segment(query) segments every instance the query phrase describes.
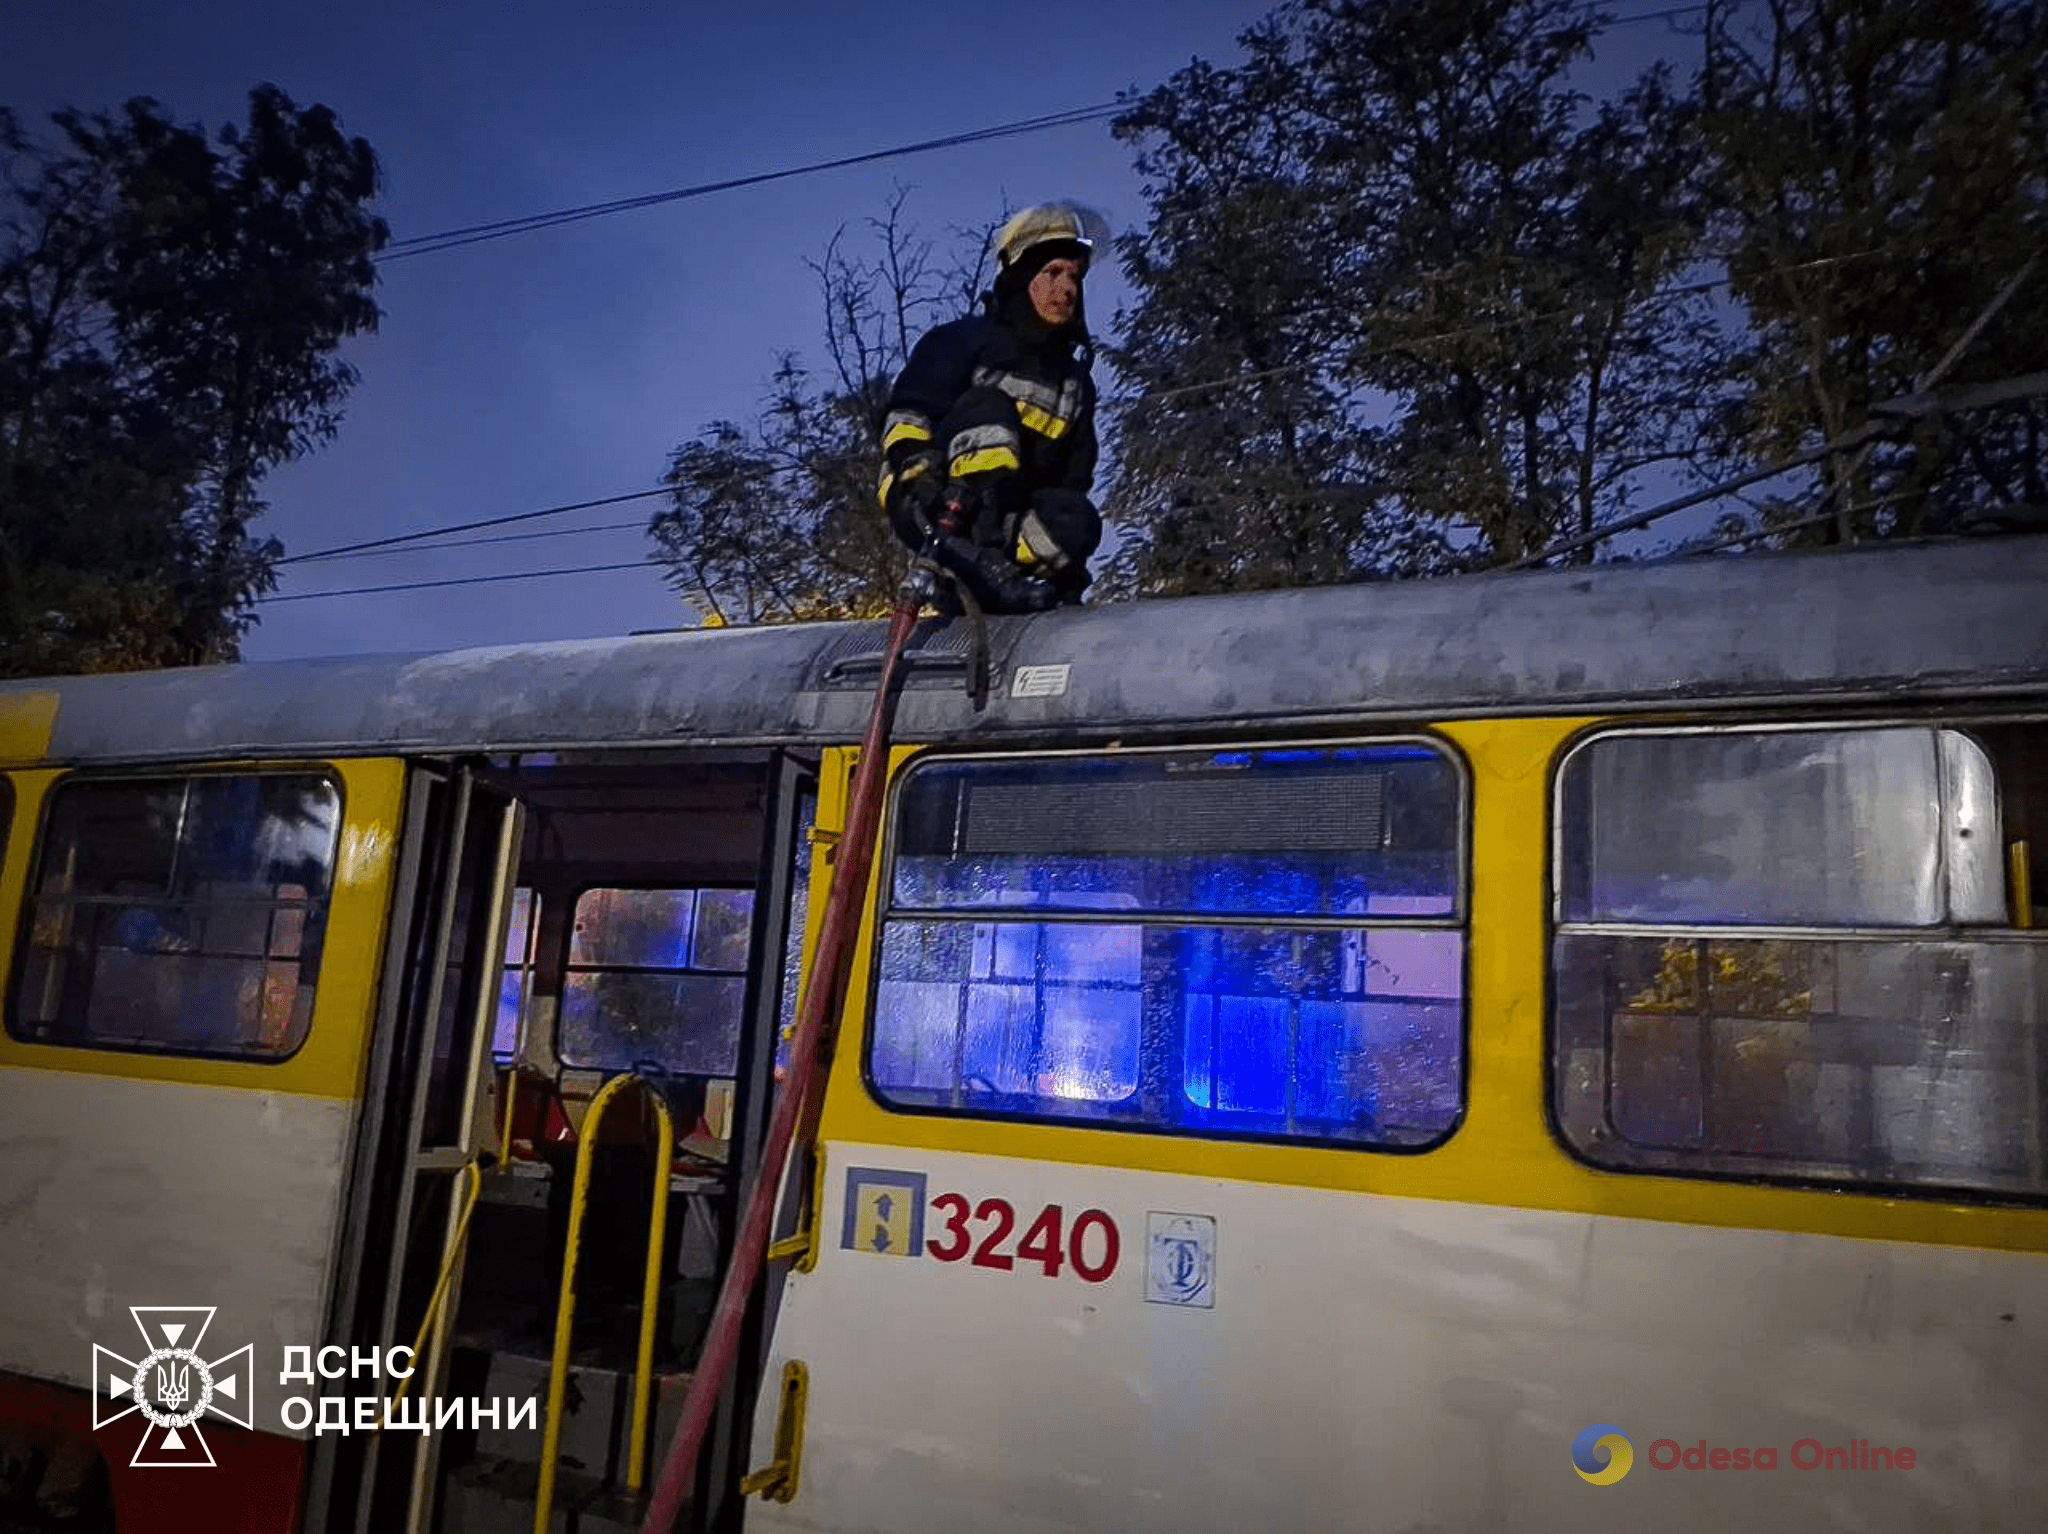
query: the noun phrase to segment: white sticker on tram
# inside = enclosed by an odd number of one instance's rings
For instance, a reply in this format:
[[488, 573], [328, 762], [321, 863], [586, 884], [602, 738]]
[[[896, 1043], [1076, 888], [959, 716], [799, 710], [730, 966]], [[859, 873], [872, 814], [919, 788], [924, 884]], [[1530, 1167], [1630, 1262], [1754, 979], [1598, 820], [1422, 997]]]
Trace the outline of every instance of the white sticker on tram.
[[1012, 698], [1060, 697], [1068, 693], [1071, 665], [1064, 664], [1023, 666], [1015, 670], [1010, 694]]
[[1147, 1261], [1145, 1298], [1147, 1302], [1207, 1309], [1215, 1306], [1215, 1269], [1216, 1221], [1212, 1215], [1149, 1211], [1147, 1217]]

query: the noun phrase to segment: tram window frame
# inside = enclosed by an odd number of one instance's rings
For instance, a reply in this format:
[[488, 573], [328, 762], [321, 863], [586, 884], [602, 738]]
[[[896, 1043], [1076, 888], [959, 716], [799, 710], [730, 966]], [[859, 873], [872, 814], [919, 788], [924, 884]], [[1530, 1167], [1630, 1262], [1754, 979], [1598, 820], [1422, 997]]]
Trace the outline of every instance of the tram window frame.
[[[2048, 1195], [2048, 1094], [2025, 1079], [2026, 1015], [2048, 997], [2048, 944], [2038, 903], [2020, 912], [2010, 859], [2038, 857], [2027, 833], [2048, 829], [2048, 782], [2036, 787], [2030, 766], [2048, 753], [2048, 720], [1975, 715], [1950, 717], [1781, 720], [1605, 727], [1577, 737], [1553, 769], [1547, 958], [1547, 1106], [1557, 1137], [1575, 1157], [1604, 1170], [1812, 1186], [1885, 1195], [2038, 1199]], [[1616, 741], [1819, 737], [1830, 746], [1802, 763], [1825, 797], [1803, 818], [1805, 834], [1841, 868], [1803, 871], [1849, 895], [1842, 911], [1769, 909], [1766, 919], [1602, 907], [1581, 854], [1593, 840], [1596, 754]], [[1903, 794], [1895, 771], [1868, 803], [1852, 802], [1856, 779], [1842, 741], [1889, 732], [1927, 736], [1929, 776]], [[1863, 904], [1873, 869], [1898, 867], [1897, 845], [1930, 833], [1935, 846], [1915, 848], [1937, 904], [1908, 921]], [[1729, 852], [1745, 839], [1769, 841], [1738, 798], [1772, 779], [1720, 778], [1721, 851], [1738, 882], [1751, 871]], [[1684, 822], [1636, 850], [1677, 848], [1679, 873], [1704, 867]], [[1694, 803], [1690, 783], [1659, 777], [1664, 814]], [[1933, 803], [1905, 807], [1931, 784]]]
[[[747, 983], [753, 963], [751, 905], [745, 930], [749, 950], [736, 970], [575, 959], [579, 916], [585, 899], [597, 892], [690, 895], [690, 946], [694, 957], [698, 898], [706, 893], [744, 895], [750, 903], [758, 897], [757, 885], [730, 880], [685, 883], [607, 882], [578, 886], [567, 902], [566, 922], [558, 951], [560, 990], [555, 1009], [554, 1054], [562, 1069], [610, 1074], [651, 1065], [664, 1075], [706, 1080], [730, 1080], [736, 1075], [740, 1037], [745, 1027]], [[722, 1068], [679, 1065], [645, 1056], [589, 1058], [571, 1053], [568, 1044], [572, 1021], [574, 981], [580, 976], [601, 976], [613, 974], [639, 974], [738, 982], [730, 1021], [733, 1056]]]
[[[43, 795], [10, 972], [4, 1024], [9, 1037], [21, 1043], [166, 1058], [208, 1059], [267, 1066], [287, 1063], [303, 1049], [312, 1032], [348, 808], [345, 786], [339, 773], [328, 763], [278, 763], [258, 768], [208, 768], [68, 775], [54, 781]], [[189, 796], [192, 786], [204, 783], [296, 782], [325, 790], [332, 814], [321, 888], [288, 899], [274, 892], [262, 917], [264, 937], [260, 954], [173, 947], [131, 949], [95, 942], [88, 952], [87, 974], [96, 975], [103, 952], [127, 952], [137, 957], [235, 960], [267, 970], [295, 962], [297, 971], [287, 1012], [288, 1030], [270, 1048], [133, 1033], [93, 1032], [28, 1023], [22, 1013], [36, 953], [59, 951], [36, 940], [43, 923], [39, 909], [47, 902], [75, 911], [84, 903], [124, 912], [152, 906], [197, 914], [201, 928], [230, 905], [258, 907], [256, 899], [178, 899], [174, 884], [155, 897], [147, 890], [116, 891], [88, 901], [43, 890], [67, 795], [169, 788]], [[278, 948], [278, 916], [296, 913], [296, 934], [283, 951]], [[183, 840], [183, 825], [173, 836], [165, 878], [173, 879]], [[260, 1000], [272, 977], [259, 973], [257, 1030], [263, 1027]], [[68, 980], [61, 974], [49, 981], [63, 998]], [[90, 1024], [92, 991], [88, 990], [81, 1019]]]
[[[862, 1073], [870, 1096], [889, 1111], [1402, 1154], [1430, 1151], [1449, 1139], [1463, 1122], [1469, 1096], [1471, 775], [1457, 747], [1435, 734], [1410, 732], [1306, 741], [1208, 742], [1130, 748], [993, 754], [924, 753], [895, 776], [876, 909]], [[1319, 755], [1337, 763], [1356, 756], [1381, 775], [1401, 761], [1430, 763], [1447, 822], [1441, 850], [1432, 839], [1419, 855], [1442, 860], [1440, 896], [1417, 897], [1374, 888], [1366, 863], [1325, 871], [1327, 894], [1346, 879], [1365, 888], [1367, 900], [1437, 900], [1442, 908], [1423, 915], [1388, 910], [1129, 906], [1130, 922], [1111, 919], [1083, 893], [1060, 903], [923, 905], [902, 899], [906, 805], [920, 772], [949, 767], [984, 769], [1131, 764], [1165, 757], [1247, 767], [1263, 756], [1280, 763]], [[949, 940], [913, 931], [951, 925], [979, 950], [960, 974], [929, 983], [957, 989], [966, 1008], [983, 958], [990, 962], [981, 982], [1006, 983], [994, 956], [1004, 928], [1032, 934], [1033, 990], [1133, 991], [1139, 1015], [1123, 1079], [1108, 1079], [1084, 1049], [1052, 1071], [1044, 1048], [1053, 1007], [1035, 998], [1036, 1057], [1027, 1090], [962, 1071], [970, 1026], [965, 1014], [955, 1033], [955, 1080], [934, 1087], [907, 1080], [885, 986], [920, 981], [890, 974], [906, 965], [892, 930], [931, 950]], [[1356, 974], [1356, 988], [1311, 997], [1312, 982], [1303, 978], [1288, 1010], [1292, 1032], [1281, 1049], [1225, 1051], [1253, 1039], [1262, 1002], [1244, 983], [1201, 991], [1186, 980], [1193, 973], [1262, 977], [1277, 969], [1275, 939], [1286, 939], [1301, 976], [1314, 970], [1319, 945], [1325, 974]], [[1126, 985], [1048, 973], [1049, 932], [1130, 933], [1140, 977]], [[1396, 975], [1374, 949], [1375, 938], [1434, 976], [1440, 989], [1417, 995], [1371, 989], [1367, 974]], [[1206, 997], [1215, 1012], [1232, 1001], [1240, 1014], [1234, 1033], [1211, 1018], [1206, 1073], [1199, 1065], [1198, 1018], [1188, 1007]], [[1253, 1053], [1268, 1053], [1287, 1100], [1284, 1112], [1258, 1106]], [[1402, 1053], [1433, 1032], [1441, 1050], [1436, 1073], [1407, 1072]], [[1195, 864], [1253, 848], [1188, 849], [1191, 882], [1229, 871]], [[1399, 816], [1411, 827], [1438, 802], [1384, 811], [1383, 838]], [[1137, 1075], [1128, 1092], [1074, 1090], [1092, 1064], [1096, 1089]], [[1304, 867], [1282, 868], [1288, 848], [1268, 851], [1280, 879], [1315, 877]], [[1352, 1123], [1313, 1111], [1313, 1103], [1342, 1104], [1349, 1085]], [[1298, 1046], [1308, 1036], [1336, 1042], [1337, 1049], [1317, 1056]], [[1356, 1107], [1369, 1098], [1382, 1123], [1366, 1124]], [[1342, 1081], [1338, 1063], [1361, 1072], [1367, 1086]], [[1312, 1031], [1300, 1021], [1312, 1005], [1324, 1015]], [[1426, 1123], [1401, 1124], [1402, 1113], [1433, 1115]]]
[[[495, 1064], [502, 1067], [518, 1059], [523, 1047], [527, 1021], [535, 995], [542, 910], [542, 893], [532, 884], [519, 883], [511, 891], [505, 950], [500, 972], [497, 1004], [493, 1017], [491, 1052]], [[517, 930], [524, 938], [515, 953], [512, 935]], [[523, 919], [516, 910], [522, 899], [526, 908]]]

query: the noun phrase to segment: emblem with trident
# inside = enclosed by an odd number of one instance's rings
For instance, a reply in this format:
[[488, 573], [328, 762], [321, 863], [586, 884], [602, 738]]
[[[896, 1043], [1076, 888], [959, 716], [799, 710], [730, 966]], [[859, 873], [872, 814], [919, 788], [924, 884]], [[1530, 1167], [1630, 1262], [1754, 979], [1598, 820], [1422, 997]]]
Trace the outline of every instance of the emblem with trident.
[[106, 1427], [135, 1411], [147, 1422], [128, 1465], [141, 1468], [195, 1468], [216, 1464], [199, 1423], [210, 1414], [245, 1429], [256, 1426], [254, 1348], [249, 1343], [218, 1359], [208, 1360], [200, 1349], [216, 1310], [201, 1306], [129, 1306], [130, 1313], [146, 1345], [146, 1352], [134, 1361], [98, 1344], [93, 1349], [94, 1429]]

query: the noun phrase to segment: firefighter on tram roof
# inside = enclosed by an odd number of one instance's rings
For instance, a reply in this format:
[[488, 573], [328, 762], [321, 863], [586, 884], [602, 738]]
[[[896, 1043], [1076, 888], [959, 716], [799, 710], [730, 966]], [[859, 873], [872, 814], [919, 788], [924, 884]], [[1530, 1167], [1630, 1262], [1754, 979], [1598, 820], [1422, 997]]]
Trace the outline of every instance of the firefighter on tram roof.
[[1090, 579], [1086, 563], [1101, 541], [1102, 519], [1089, 497], [1098, 456], [1091, 344], [1086, 327], [1082, 286], [1099, 233], [1099, 219], [1056, 203], [1026, 209], [1005, 222], [993, 241], [998, 271], [981, 313], [941, 324], [920, 339], [889, 396], [879, 497], [893, 529], [906, 544], [938, 561], [988, 612], [1029, 612], [1077, 602]]

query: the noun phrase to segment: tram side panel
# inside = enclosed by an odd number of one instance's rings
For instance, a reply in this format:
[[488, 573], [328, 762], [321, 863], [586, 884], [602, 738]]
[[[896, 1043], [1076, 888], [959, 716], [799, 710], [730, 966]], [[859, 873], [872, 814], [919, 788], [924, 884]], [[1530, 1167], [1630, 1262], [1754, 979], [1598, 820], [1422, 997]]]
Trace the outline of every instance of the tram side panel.
[[[751, 1513], [765, 1529], [1042, 1530], [1635, 1528], [1828, 1527], [1848, 1508], [1866, 1529], [2031, 1529], [2047, 1485], [2031, 1447], [2042, 1419], [2039, 1324], [1997, 1320], [2040, 1313], [2038, 1256], [1586, 1214], [838, 1143], [832, 1240], [816, 1273], [791, 1285], [769, 1378], [794, 1357], [811, 1371], [799, 1497]], [[1099, 1281], [1020, 1255], [1019, 1240], [1049, 1206], [1073, 1216], [1102, 1210], [1125, 1240], [1113, 1271]], [[950, 1201], [926, 1205], [923, 1252], [880, 1246], [873, 1188], [917, 1184], [972, 1201], [964, 1259], [948, 1261]], [[1581, 1481], [1569, 1451], [1585, 1428], [1612, 1422], [1632, 1440], [1633, 1472], [1611, 1487]], [[1776, 1458], [1774, 1468], [1720, 1471], [1683, 1462], [1700, 1447]], [[1913, 1468], [1876, 1469], [1871, 1447], [1914, 1453]], [[1098, 1220], [1077, 1241], [1099, 1273]], [[1837, 1450], [1858, 1451], [1858, 1469], [1827, 1467]]]
[[[403, 772], [397, 763], [351, 762], [263, 768], [14, 774], [0, 936], [11, 963], [5, 1035], [0, 1038], [0, 1184], [7, 1304], [0, 1308], [0, 1427], [12, 1445], [74, 1464], [90, 1445], [103, 1462], [118, 1526], [209, 1527], [229, 1512], [249, 1529], [297, 1527], [308, 1423], [284, 1421], [286, 1350], [319, 1345], [324, 1336], [397, 839]], [[213, 1462], [220, 1474], [171, 1475]]]
[[[1460, 891], [1432, 913], [1414, 865], [1379, 859], [1398, 890], [1344, 901], [1346, 922], [1232, 918], [1223, 895], [1183, 883], [1141, 939], [1118, 935], [1135, 884], [1097, 859], [1005, 858], [1031, 840], [1009, 813], [977, 838], [971, 818], [1007, 807], [1064, 820], [1065, 845], [1118, 851], [1117, 833], [1080, 805], [1124, 813], [1257, 754], [1180, 754], [1130, 793], [1112, 770], [975, 762], [935, 797], [944, 834], [922, 833], [916, 772], [899, 782], [856, 994], [875, 1002], [841, 1045], [823, 1123], [828, 1144], [817, 1269], [788, 1278], [756, 1425], [756, 1464], [772, 1459], [780, 1426], [772, 1383], [791, 1360], [808, 1369], [798, 1492], [749, 1513], [767, 1530], [1372, 1528], [1833, 1526], [2031, 1528], [2048, 1476], [2031, 1445], [2047, 1423], [2048, 1228], [2024, 1197], [1953, 1198], [1741, 1176], [1674, 1177], [1661, 1164], [1595, 1166], [1577, 1141], [1579, 1039], [1569, 1020], [1545, 1026], [1552, 939], [1550, 814], [1559, 763], [1585, 720], [1446, 725], [1437, 749], [1469, 776]], [[1780, 1044], [1795, 1033], [1826, 1070], [1786, 1073], [1778, 1105], [1828, 1102], [1849, 1001], [1806, 986], [1799, 1030], [1777, 1013], [1736, 1031]], [[1274, 774], [1380, 771], [1379, 788], [1350, 793], [1354, 815], [1380, 815], [1380, 853], [1416, 832], [1386, 808], [1413, 742], [1355, 742], [1269, 763]], [[1257, 1038], [1309, 1039], [1310, 1000], [1352, 1028], [1348, 1070], [1303, 1077], [1283, 1104], [1247, 1060]], [[1893, 1123], [1888, 1178], [1915, 1144], [1938, 1178], [2026, 1176], [2026, 1157]], [[1197, 1039], [1214, 1014], [1191, 967], [1234, 945], [1243, 1027], [1233, 1076]], [[1395, 1112], [1385, 1083], [1435, 1068], [1444, 945], [1461, 946], [1452, 1116], [1432, 1079]], [[1134, 1007], [1135, 1058], [1118, 1064], [1078, 1044], [1070, 1007]], [[1152, 1089], [1164, 1046], [1173, 1086], [1211, 1110], [1189, 1122], [1099, 1126]], [[1240, 775], [1208, 833], [1242, 845], [1269, 803]], [[1824, 934], [1779, 943], [1772, 964], [1869, 965]], [[1836, 755], [1896, 780], [1901, 742], [1857, 732]], [[1916, 1080], [1895, 1044], [1858, 1079], [1891, 1090]], [[1420, 1144], [1330, 1144], [1345, 1119], [1384, 1141], [1404, 1121]], [[1638, 940], [1675, 970], [1691, 946], [1652, 927]], [[1321, 1144], [1288, 1143], [1273, 1116], [1314, 1117]], [[1700, 938], [1715, 968], [1752, 963], [1754, 949]], [[1957, 1045], [1928, 1080], [1975, 1070], [1983, 1050]], [[1648, 984], [1624, 999], [1654, 1021], [1669, 998]], [[1233, 1100], [1262, 1134], [1216, 1132]], [[1731, 1167], [1761, 1141], [1726, 1139]], [[1310, 803], [1350, 791], [1322, 781]], [[1183, 829], [1206, 812], [1180, 801]]]

